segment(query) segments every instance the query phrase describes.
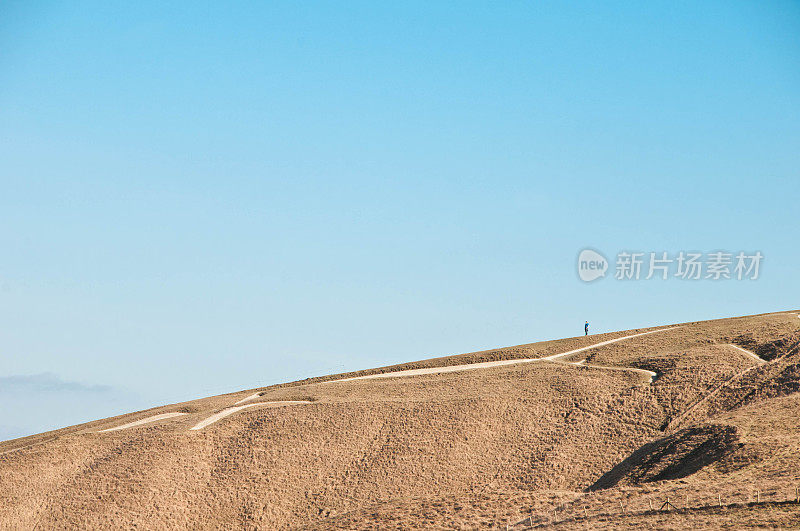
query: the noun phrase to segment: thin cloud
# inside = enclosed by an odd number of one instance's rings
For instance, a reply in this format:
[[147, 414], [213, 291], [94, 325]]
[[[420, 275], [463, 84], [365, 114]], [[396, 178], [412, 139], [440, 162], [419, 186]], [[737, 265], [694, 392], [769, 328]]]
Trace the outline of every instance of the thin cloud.
[[30, 375], [15, 375], [0, 377], [0, 393], [5, 392], [14, 392], [27, 391], [57, 393], [65, 392], [82, 393], [109, 393], [114, 391], [113, 387], [105, 385], [88, 385], [77, 382], [63, 380], [53, 373], [42, 373]]
[[30, 375], [12, 375], [0, 377], [0, 440], [24, 436], [137, 410], [149, 405], [140, 397], [128, 390], [107, 385], [82, 383], [66, 380], [53, 373], [41, 373]]

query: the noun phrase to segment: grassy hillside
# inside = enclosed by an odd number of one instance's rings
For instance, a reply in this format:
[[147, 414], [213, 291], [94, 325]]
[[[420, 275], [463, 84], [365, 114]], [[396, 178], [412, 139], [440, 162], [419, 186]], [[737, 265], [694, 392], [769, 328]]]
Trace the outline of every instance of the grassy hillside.
[[[800, 486], [800, 317], [781, 313], [693, 323], [580, 352], [561, 361], [584, 362], [592, 367], [545, 361], [466, 371], [405, 377], [335, 381], [345, 377], [488, 361], [543, 357], [642, 332], [638, 330], [552, 341], [434, 359], [343, 375], [329, 376], [172, 405], [0, 443], [0, 520], [4, 526], [256, 528], [387, 528], [440, 527], [463, 528], [553, 526], [566, 528], [639, 527], [800, 526], [800, 505], [775, 503], [794, 497], [794, 486]], [[189, 430], [202, 420], [258, 392], [253, 405], [199, 430]], [[173, 411], [183, 415], [117, 431], [99, 431]], [[639, 373], [598, 368], [594, 366], [645, 368], [658, 373], [651, 384]], [[668, 498], [677, 510], [655, 512]], [[759, 355], [765, 364], [730, 345], [734, 344]], [[766, 503], [745, 505], [759, 497]], [[281, 406], [282, 401], [308, 402]]]

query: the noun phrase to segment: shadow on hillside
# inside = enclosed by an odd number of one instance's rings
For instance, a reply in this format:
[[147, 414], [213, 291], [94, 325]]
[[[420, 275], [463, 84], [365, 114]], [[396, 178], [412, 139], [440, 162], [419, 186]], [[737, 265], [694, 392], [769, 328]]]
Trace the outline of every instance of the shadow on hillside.
[[699, 427], [693, 427], [681, 430], [669, 436], [644, 445], [596, 481], [587, 490], [599, 490], [613, 487], [622, 484], [636, 484], [681, 478], [691, 475], [706, 466], [721, 459], [739, 447], [737, 430], [734, 426], [720, 425], [707, 425]]

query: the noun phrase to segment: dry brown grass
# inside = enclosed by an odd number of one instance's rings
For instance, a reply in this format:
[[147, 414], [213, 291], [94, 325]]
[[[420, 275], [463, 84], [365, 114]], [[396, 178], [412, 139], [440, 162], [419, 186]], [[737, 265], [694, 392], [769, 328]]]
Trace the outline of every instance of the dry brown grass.
[[[481, 370], [403, 378], [328, 382], [337, 377], [501, 359], [539, 357], [638, 332], [632, 331], [531, 344], [302, 381], [157, 408], [0, 444], [0, 486], [0, 521], [5, 527], [286, 528], [503, 528], [532, 514], [535, 524], [571, 528], [624, 527], [684, 528], [763, 525], [790, 527], [797, 524], [798, 506], [783, 504], [698, 508], [719, 494], [726, 504], [746, 503], [757, 489], [768, 500], [784, 499], [800, 481], [798, 353], [789, 351], [800, 338], [800, 319], [783, 313], [685, 324], [682, 328], [623, 341], [578, 354], [595, 364], [637, 367], [659, 372], [651, 386], [638, 374], [542, 362]], [[198, 421], [258, 391], [259, 401], [308, 400], [312, 404], [277, 408], [250, 407], [196, 433], [187, 430]], [[99, 430], [174, 410], [189, 414], [127, 430], [100, 434]], [[687, 494], [692, 502], [689, 510], [664, 514], [649, 513], [649, 505], [670, 498], [682, 502]], [[732, 342], [764, 353], [776, 361], [740, 374], [756, 362], [726, 344]], [[609, 473], [615, 478], [596, 490], [586, 490]], [[671, 426], [692, 406], [692, 414]]]

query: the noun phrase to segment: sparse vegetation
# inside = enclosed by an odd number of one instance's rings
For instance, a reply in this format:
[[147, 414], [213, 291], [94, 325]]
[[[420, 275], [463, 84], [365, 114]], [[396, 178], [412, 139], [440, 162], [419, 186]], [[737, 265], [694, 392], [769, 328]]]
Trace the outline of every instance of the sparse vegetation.
[[[592, 364], [635, 367], [659, 373], [653, 384], [643, 383], [641, 375], [545, 362], [435, 375], [324, 383], [334, 378], [394, 370], [549, 355], [630, 333], [626, 332], [518, 346], [303, 381], [157, 408], [0, 444], [0, 519], [4, 527], [287, 528], [500, 528], [529, 519], [518, 527], [593, 528], [791, 527], [800, 525], [800, 505], [790, 502], [799, 485], [800, 412], [800, 319], [784, 313], [686, 324], [680, 328], [582, 352]], [[258, 391], [262, 401], [307, 400], [312, 404], [279, 408], [248, 408], [198, 432], [187, 431], [198, 421]], [[99, 429], [170, 411], [189, 413], [173, 419], [110, 433], [96, 433]], [[764, 355], [773, 361], [763, 365], [730, 347], [730, 342]], [[668, 497], [678, 510], [657, 511]]]

